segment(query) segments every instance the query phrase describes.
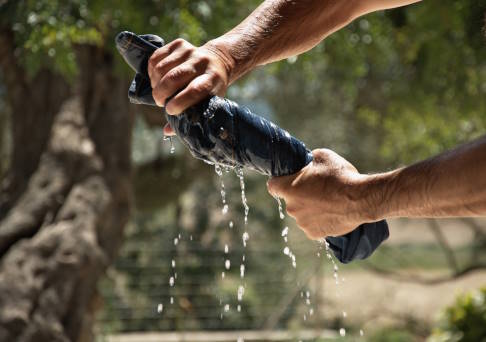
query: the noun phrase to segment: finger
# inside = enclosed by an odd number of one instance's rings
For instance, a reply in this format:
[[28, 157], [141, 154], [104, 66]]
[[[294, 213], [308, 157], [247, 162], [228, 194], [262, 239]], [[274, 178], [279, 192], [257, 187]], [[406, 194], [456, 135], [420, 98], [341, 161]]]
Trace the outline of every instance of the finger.
[[202, 73], [202, 70], [198, 70], [195, 66], [189, 63], [184, 63], [171, 70], [161, 79], [152, 92], [154, 99], [157, 105], [162, 106], [164, 105], [167, 98], [175, 93], [179, 90], [186, 87], [191, 81]]
[[163, 131], [164, 136], [172, 136], [176, 135], [175, 131], [172, 128], [169, 123], [168, 123], [164, 126]]
[[269, 193], [274, 197], [284, 198], [285, 199], [287, 195], [293, 180], [294, 180], [296, 176], [294, 175], [289, 175], [291, 176], [271, 177], [267, 183], [267, 188]]
[[151, 85], [153, 89], [158, 83], [168, 72], [184, 62], [188, 59], [192, 52], [191, 50], [183, 49], [178, 49], [166, 57], [159, 61], [153, 70], [153, 75], [151, 78]]
[[177, 115], [184, 111], [187, 108], [197, 103], [211, 95], [214, 85], [214, 79], [212, 75], [205, 74], [193, 79], [187, 87], [176, 95], [166, 104], [166, 112], [172, 115]]
[[183, 45], [184, 41], [182, 39], [178, 39], [162, 47], [157, 49], [151, 56], [148, 61], [147, 70], [150, 79], [155, 78], [159, 77], [155, 70], [156, 65], [162, 60], [171, 54], [174, 50]]

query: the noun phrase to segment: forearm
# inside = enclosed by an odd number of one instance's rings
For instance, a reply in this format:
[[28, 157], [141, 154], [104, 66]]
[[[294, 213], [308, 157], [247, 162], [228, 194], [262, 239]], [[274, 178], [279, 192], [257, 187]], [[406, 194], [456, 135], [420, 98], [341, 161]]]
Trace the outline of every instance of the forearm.
[[486, 216], [486, 136], [471, 143], [440, 155], [434, 158], [394, 171], [372, 177], [367, 186], [368, 200], [376, 210], [376, 218], [397, 217], [443, 217], [466, 216]]
[[210, 42], [216, 49], [221, 51], [231, 66], [230, 83], [256, 66], [265, 64], [305, 52], [313, 47], [326, 37], [349, 23], [356, 18], [369, 12], [406, 5], [420, 0], [336, 0], [332, 1], [314, 0], [267, 0], [262, 3], [252, 14], [236, 27], [224, 35]]

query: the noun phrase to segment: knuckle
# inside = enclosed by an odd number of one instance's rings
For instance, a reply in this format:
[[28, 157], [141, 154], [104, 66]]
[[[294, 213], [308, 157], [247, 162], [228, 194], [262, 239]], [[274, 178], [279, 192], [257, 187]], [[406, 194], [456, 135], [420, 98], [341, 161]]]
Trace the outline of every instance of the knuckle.
[[165, 76], [164, 79], [169, 82], [172, 83], [176, 82], [179, 79], [185, 74], [185, 70], [179, 67], [177, 67], [168, 72]]
[[185, 40], [181, 38], [176, 38], [178, 39], [173, 40], [171, 44], [172, 46], [176, 47], [181, 46], [186, 42]]
[[207, 55], [203, 54], [200, 54], [202, 55], [197, 56], [198, 64], [203, 65], [208, 65], [210, 63], [210, 59]]
[[286, 210], [289, 216], [294, 217], [294, 219], [297, 215], [297, 209], [296, 207], [291, 205], [287, 205]]
[[199, 95], [202, 94], [206, 94], [210, 92], [212, 88], [212, 84], [208, 81], [201, 81], [191, 85], [190, 91], [194, 93]]

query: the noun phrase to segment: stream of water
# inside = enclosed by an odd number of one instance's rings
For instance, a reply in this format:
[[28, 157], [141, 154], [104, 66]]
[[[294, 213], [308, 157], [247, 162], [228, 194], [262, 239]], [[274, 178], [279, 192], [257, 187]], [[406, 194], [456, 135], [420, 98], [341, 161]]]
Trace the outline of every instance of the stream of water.
[[[243, 248], [246, 249], [250, 236], [248, 232], [248, 221], [249, 207], [247, 202], [243, 169], [237, 166], [234, 170], [239, 180], [241, 195], [241, 200], [244, 210], [244, 219], [243, 232], [241, 236]], [[321, 246], [324, 246], [327, 259], [331, 262], [333, 269], [333, 277], [335, 282], [338, 299], [340, 297], [339, 286], [340, 282], [338, 272], [339, 269], [331, 253], [329, 245], [325, 239], [321, 239]], [[226, 190], [223, 177], [223, 169], [219, 164], [214, 164], [215, 171], [220, 180], [220, 191], [222, 207], [222, 214], [227, 215], [229, 208], [226, 198]], [[291, 250], [288, 244], [288, 237], [289, 229], [287, 225], [281, 230], [281, 235], [284, 242], [283, 254], [290, 259], [292, 266], [295, 270], [297, 266], [295, 254]], [[308, 291], [301, 291], [301, 297], [308, 308], [306, 311], [310, 317], [314, 314], [314, 309], [311, 304], [310, 292]], [[231, 262], [228, 256], [230, 251], [228, 244], [224, 244], [224, 251], [225, 258], [224, 263], [224, 269], [221, 274], [223, 280], [225, 277], [225, 271], [231, 270]], [[238, 302], [237, 311], [241, 313], [241, 305], [245, 292], [245, 285], [241, 282], [237, 289], [236, 297]], [[175, 260], [171, 261], [172, 274], [169, 279], [169, 283], [170, 287], [174, 287], [177, 279], [176, 266]], [[278, 205], [279, 219], [284, 220], [285, 218], [281, 198], [275, 197]], [[245, 254], [243, 254], [240, 266], [240, 278], [243, 282], [245, 275]], [[221, 319], [223, 319], [223, 313], [229, 312], [231, 308], [230, 303], [224, 303], [220, 298], [220, 305], [222, 306]], [[171, 137], [163, 137], [170, 142], [170, 154], [175, 152], [174, 144]], [[157, 307], [157, 313], [162, 313], [164, 308], [163, 303], [159, 303]], [[340, 327], [339, 333], [343, 338], [346, 334], [346, 330]], [[181, 234], [173, 240], [176, 247], [181, 238]], [[234, 224], [231, 219], [228, 223], [228, 228], [233, 230]], [[171, 295], [170, 300], [170, 304], [174, 304], [174, 299]], [[342, 312], [343, 319], [347, 317], [347, 312]], [[236, 342], [244, 342], [243, 338], [239, 337]], [[359, 332], [360, 336], [364, 335], [362, 328]], [[307, 314], [304, 314], [302, 319], [307, 320]], [[320, 257], [321, 253], [319, 249], [316, 256]]]

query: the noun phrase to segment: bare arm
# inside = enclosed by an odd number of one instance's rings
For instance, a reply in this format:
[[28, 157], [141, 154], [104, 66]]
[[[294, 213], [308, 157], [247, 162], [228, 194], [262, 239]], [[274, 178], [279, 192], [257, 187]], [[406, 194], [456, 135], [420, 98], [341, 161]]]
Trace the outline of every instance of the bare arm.
[[486, 137], [483, 138], [431, 159], [394, 171], [373, 177], [368, 181], [370, 185], [370, 193], [377, 193], [377, 198], [370, 200], [376, 208], [376, 217], [398, 217], [402, 216], [415, 217], [444, 217], [467, 216], [486, 216]]
[[252, 14], [236, 27], [224, 35], [210, 42], [225, 54], [230, 57], [230, 61], [233, 65], [230, 77], [230, 83], [256, 66], [276, 61], [308, 51], [329, 35], [345, 26], [358, 17], [371, 12], [402, 6], [421, 1], [419, 0], [349, 0], [343, 1], [303, 0], [299, 1], [279, 0], [266, 0]]
[[167, 103], [167, 111], [171, 114], [179, 114], [185, 109], [212, 94], [222, 95], [230, 84], [255, 67], [307, 51], [327, 36], [346, 25], [354, 19], [369, 12], [411, 4], [420, 0], [270, 0], [265, 1], [239, 25], [224, 35], [211, 41], [200, 47], [195, 47], [189, 43], [179, 39], [157, 50], [149, 61], [148, 70], [152, 85], [154, 98], [159, 106], [163, 106], [168, 98], [178, 91], [181, 91]]
[[373, 175], [361, 175], [351, 164], [332, 151], [323, 149], [314, 151], [314, 161], [295, 175], [270, 179], [268, 186], [271, 193], [285, 199], [289, 215], [295, 218], [299, 226], [312, 238], [320, 238], [330, 235], [342, 235], [352, 230], [360, 224], [393, 217], [431, 217], [486, 216], [486, 136], [448, 152], [410, 166], [385, 173]]

